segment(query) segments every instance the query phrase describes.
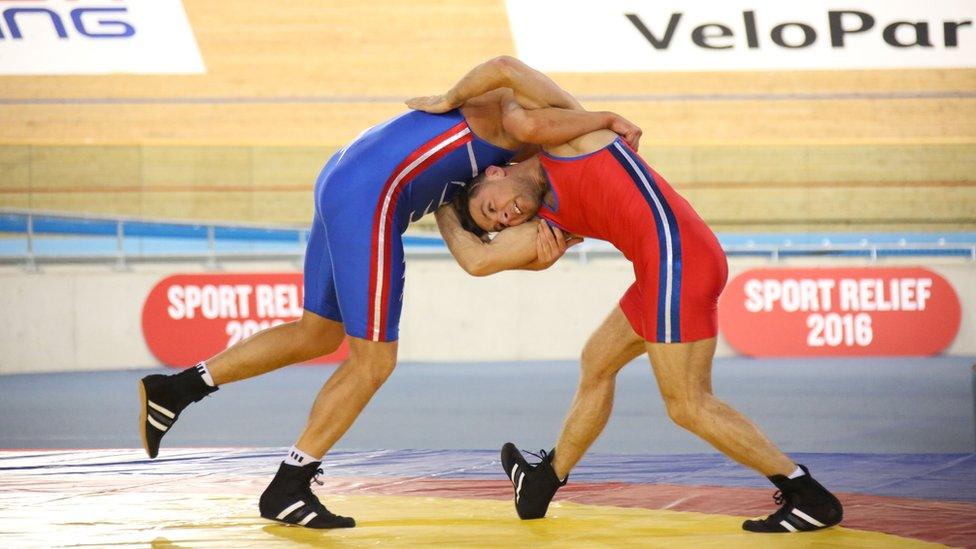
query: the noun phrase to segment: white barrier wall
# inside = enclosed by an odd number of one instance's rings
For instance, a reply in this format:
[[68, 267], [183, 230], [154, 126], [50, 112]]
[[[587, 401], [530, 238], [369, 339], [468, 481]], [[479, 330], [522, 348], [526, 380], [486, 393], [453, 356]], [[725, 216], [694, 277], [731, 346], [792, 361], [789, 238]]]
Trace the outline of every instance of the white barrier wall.
[[[620, 259], [597, 259], [583, 264], [569, 257], [545, 272], [511, 272], [483, 278], [469, 277], [450, 259], [417, 259], [408, 261], [405, 305], [401, 321], [400, 358], [404, 361], [441, 361], [450, 362], [572, 359], [577, 357], [590, 332], [601, 322], [633, 279], [630, 264]], [[147, 295], [157, 282], [174, 273], [205, 272], [196, 264], [144, 265], [120, 272], [104, 267], [46, 267], [38, 274], [10, 267], [0, 271], [0, 309], [6, 314], [0, 336], [0, 374], [152, 367], [159, 364], [147, 348], [141, 332], [141, 310]], [[924, 265], [945, 277], [955, 288], [963, 308], [959, 333], [946, 354], [976, 356], [976, 264], [959, 260], [929, 261]], [[223, 264], [223, 272], [281, 272], [297, 270], [295, 263]], [[731, 260], [730, 278], [747, 268], [781, 265], [799, 266], [824, 265], [824, 261], [796, 260], [775, 264], [760, 260]], [[869, 265], [859, 261], [833, 261], [830, 266]], [[882, 265], [918, 265], [918, 261], [884, 261]], [[719, 341], [719, 355], [734, 354], [723, 341]]]

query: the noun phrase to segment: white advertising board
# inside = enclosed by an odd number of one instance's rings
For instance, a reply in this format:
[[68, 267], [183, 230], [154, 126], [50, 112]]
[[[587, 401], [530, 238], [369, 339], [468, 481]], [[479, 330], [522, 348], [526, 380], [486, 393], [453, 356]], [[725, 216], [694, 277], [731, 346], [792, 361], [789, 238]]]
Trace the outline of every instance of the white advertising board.
[[518, 57], [542, 71], [571, 72], [608, 72], [930, 68], [976, 67], [976, 0], [805, 0], [796, 3], [779, 0], [680, 1], [666, 0], [506, 0]]
[[122, 73], [141, 74], [193, 74], [205, 72], [205, 67], [181, 0], [5, 0], [0, 3], [0, 75], [53, 75]]

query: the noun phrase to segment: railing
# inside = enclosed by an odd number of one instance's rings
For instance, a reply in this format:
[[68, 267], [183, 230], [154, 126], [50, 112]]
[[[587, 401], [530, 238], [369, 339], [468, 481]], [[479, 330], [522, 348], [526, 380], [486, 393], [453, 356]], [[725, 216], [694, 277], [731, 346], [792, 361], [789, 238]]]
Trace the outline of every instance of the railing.
[[[303, 252], [308, 233], [305, 227], [263, 227], [221, 223], [205, 224], [174, 221], [150, 221], [124, 217], [108, 218], [96, 216], [13, 210], [0, 210], [0, 232], [24, 234], [24, 253], [17, 253], [14, 239], [4, 239], [0, 251], [0, 261], [6, 263], [23, 262], [28, 269], [33, 269], [40, 263], [104, 262], [111, 259], [122, 269], [131, 261], [184, 260], [202, 260], [213, 266], [223, 256], [272, 258], [276, 256], [291, 258]], [[218, 243], [250, 243], [251, 253], [238, 246], [227, 254]]]
[[[960, 257], [976, 262], [976, 237], [970, 242], [959, 242], [937, 241], [933, 243], [913, 243], [906, 241], [898, 243], [873, 243], [869, 241], [855, 244], [826, 242], [818, 244], [729, 244], [719, 235], [723, 249], [728, 257], [761, 257], [776, 263], [784, 258], [799, 257], [866, 258], [875, 263], [881, 258], [918, 256], [925, 257]], [[606, 242], [585, 242], [567, 252], [580, 256], [581, 261], [586, 261], [587, 257], [620, 254]]]
[[764, 256], [775, 262], [785, 257], [863, 257], [875, 262], [884, 257], [906, 257], [913, 256], [946, 257], [965, 257], [976, 263], [976, 243], [958, 243], [939, 242], [929, 243], [879, 244], [875, 243], [853, 244], [792, 245], [723, 246], [728, 256]]
[[[7, 233], [15, 238], [0, 238], [0, 263], [21, 264], [32, 271], [40, 264], [113, 262], [117, 268], [126, 268], [129, 263], [177, 261], [201, 261], [214, 268], [220, 261], [275, 260], [302, 261], [309, 234], [308, 227], [265, 226], [224, 223], [193, 223], [182, 221], [166, 221], [47, 212], [0, 209], [0, 234]], [[439, 237], [409, 236], [403, 239], [409, 249], [421, 253], [432, 248], [445, 252], [444, 243]]]
[[[306, 227], [261, 226], [224, 223], [192, 223], [176, 221], [158, 221], [121, 217], [105, 217], [20, 210], [0, 209], [0, 233], [14, 234], [13, 238], [0, 239], [0, 263], [24, 265], [28, 270], [36, 270], [41, 263], [112, 263], [120, 270], [135, 262], [200, 261], [214, 268], [222, 261], [281, 260], [301, 262], [310, 230]], [[929, 257], [957, 257], [976, 262], [976, 233], [947, 233], [940, 236], [921, 232], [893, 240], [892, 235], [878, 233], [876, 241], [856, 235], [838, 235], [840, 240], [800, 234], [803, 241], [796, 243], [790, 238], [758, 235], [754, 238], [740, 235], [720, 235], [724, 251], [730, 256], [762, 257], [774, 262], [791, 257], [866, 258], [873, 262], [886, 257], [924, 256]], [[450, 255], [440, 236], [406, 235], [404, 239], [406, 256], [442, 258]], [[608, 242], [588, 240], [569, 250], [567, 254], [584, 263], [592, 258], [621, 256]]]

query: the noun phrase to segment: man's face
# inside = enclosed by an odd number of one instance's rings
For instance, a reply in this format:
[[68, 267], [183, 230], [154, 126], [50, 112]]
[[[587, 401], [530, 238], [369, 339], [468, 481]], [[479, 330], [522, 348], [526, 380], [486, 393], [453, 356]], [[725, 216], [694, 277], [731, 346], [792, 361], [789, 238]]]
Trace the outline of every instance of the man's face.
[[519, 225], [533, 218], [539, 209], [541, 199], [532, 184], [517, 177], [518, 166], [505, 167], [489, 166], [485, 173], [485, 177], [478, 185], [468, 203], [469, 213], [478, 226], [489, 232], [497, 232], [507, 227]]

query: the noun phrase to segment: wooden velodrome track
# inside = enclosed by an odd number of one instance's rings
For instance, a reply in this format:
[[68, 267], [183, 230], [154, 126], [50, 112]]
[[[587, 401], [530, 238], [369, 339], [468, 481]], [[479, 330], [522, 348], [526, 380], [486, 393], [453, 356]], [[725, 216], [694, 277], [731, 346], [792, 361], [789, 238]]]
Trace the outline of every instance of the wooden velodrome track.
[[[332, 1], [183, 0], [208, 70], [203, 76], [1, 77], [0, 89], [0, 207], [97, 212], [151, 217], [306, 223], [311, 215], [310, 189], [316, 173], [329, 154], [365, 128], [401, 111], [403, 97], [441, 92], [469, 68], [488, 57], [515, 53], [503, 0], [454, 2]], [[973, 229], [976, 223], [976, 70], [912, 70], [900, 71], [558, 74], [551, 75], [593, 110], [614, 110], [643, 126], [642, 152], [718, 230]]]

